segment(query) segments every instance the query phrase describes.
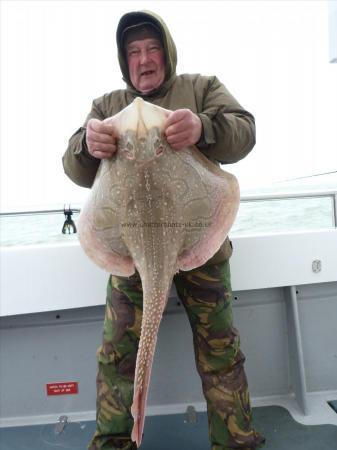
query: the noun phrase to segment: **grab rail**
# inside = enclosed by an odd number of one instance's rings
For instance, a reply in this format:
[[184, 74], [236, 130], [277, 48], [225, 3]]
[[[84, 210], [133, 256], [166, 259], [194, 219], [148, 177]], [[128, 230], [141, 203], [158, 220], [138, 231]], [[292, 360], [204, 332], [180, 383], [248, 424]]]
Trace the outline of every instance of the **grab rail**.
[[[269, 201], [291, 199], [320, 198], [325, 198], [330, 197], [332, 201], [333, 224], [337, 229], [337, 190], [317, 190], [315, 191], [296, 192], [290, 193], [274, 193], [254, 194], [250, 194], [242, 195], [240, 199], [241, 202], [250, 202]], [[49, 209], [47, 210], [16, 211], [14, 212], [0, 212], [0, 216], [34, 215], [41, 214], [64, 213], [64, 209]], [[71, 208], [72, 211], [78, 213], [81, 211], [80, 208]]]
[[332, 202], [333, 225], [337, 228], [337, 190], [317, 190], [315, 191], [311, 191], [288, 193], [279, 193], [277, 194], [273, 193], [269, 193], [254, 195], [255, 194], [242, 195], [240, 201], [243, 202], [248, 202], [267, 201], [286, 200], [312, 198], [331, 198]]
[[[11, 216], [28, 215], [32, 215], [60, 213], [64, 213], [64, 209], [50, 209], [46, 210], [40, 210], [22, 211], [4, 212], [0, 212], [0, 216], [6, 216], [4, 217]], [[72, 212], [74, 212], [78, 213], [81, 211], [80, 208], [71, 208]]]

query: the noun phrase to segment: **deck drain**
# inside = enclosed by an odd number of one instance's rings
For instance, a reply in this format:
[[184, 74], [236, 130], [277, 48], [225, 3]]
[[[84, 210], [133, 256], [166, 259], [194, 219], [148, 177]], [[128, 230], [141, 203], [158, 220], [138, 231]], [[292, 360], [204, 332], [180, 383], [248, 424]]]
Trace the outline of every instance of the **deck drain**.
[[54, 431], [55, 434], [61, 434], [64, 430], [64, 429], [68, 423], [68, 417], [65, 415], [63, 415], [59, 417], [58, 422], [55, 426]]
[[188, 406], [185, 414], [185, 418], [184, 423], [191, 424], [196, 424], [197, 422], [197, 413], [194, 407], [190, 405], [191, 406]]
[[328, 403], [328, 404], [334, 411], [335, 412], [337, 413], [337, 400], [334, 400], [326, 402]]

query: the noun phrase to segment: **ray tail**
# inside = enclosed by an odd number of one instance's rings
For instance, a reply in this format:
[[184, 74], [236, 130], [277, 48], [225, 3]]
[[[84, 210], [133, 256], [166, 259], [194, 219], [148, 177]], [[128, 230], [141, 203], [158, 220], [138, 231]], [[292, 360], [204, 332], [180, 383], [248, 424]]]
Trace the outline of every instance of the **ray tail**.
[[160, 282], [160, 286], [154, 286], [158, 283], [154, 282], [156, 284], [147, 290], [145, 282], [143, 308], [143, 312], [141, 334], [138, 349], [135, 376], [133, 403], [131, 408], [131, 412], [134, 419], [134, 423], [131, 438], [139, 447], [142, 440], [145, 418], [147, 397], [149, 386], [152, 367], [159, 327], [168, 296], [169, 287], [171, 283], [167, 283], [164, 287]]

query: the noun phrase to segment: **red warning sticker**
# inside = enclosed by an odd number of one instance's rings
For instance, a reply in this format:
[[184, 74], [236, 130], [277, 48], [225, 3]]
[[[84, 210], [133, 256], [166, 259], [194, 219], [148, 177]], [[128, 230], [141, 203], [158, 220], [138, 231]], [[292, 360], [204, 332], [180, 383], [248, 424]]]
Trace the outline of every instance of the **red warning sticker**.
[[77, 394], [78, 392], [78, 382], [63, 382], [61, 383], [50, 383], [46, 384], [47, 391], [47, 395], [49, 396], [54, 395], [58, 395]]

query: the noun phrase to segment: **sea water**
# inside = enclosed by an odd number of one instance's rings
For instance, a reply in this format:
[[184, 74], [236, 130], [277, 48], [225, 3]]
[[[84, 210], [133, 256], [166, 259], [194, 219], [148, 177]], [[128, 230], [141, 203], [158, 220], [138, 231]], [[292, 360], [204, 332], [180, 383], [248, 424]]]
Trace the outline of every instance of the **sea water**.
[[[330, 228], [334, 227], [333, 212], [333, 202], [331, 197], [271, 200], [241, 202], [237, 218], [230, 232], [230, 237], [272, 233]], [[77, 234], [63, 234], [62, 229], [65, 218], [62, 212], [58, 213], [14, 215], [8, 216], [4, 215], [0, 216], [0, 247], [46, 244], [69, 243], [77, 241]], [[250, 189], [242, 191], [242, 196], [253, 195], [292, 193], [327, 190], [337, 190], [337, 173], [308, 179], [285, 182], [257, 189]], [[74, 212], [72, 218], [76, 224], [79, 214]]]

